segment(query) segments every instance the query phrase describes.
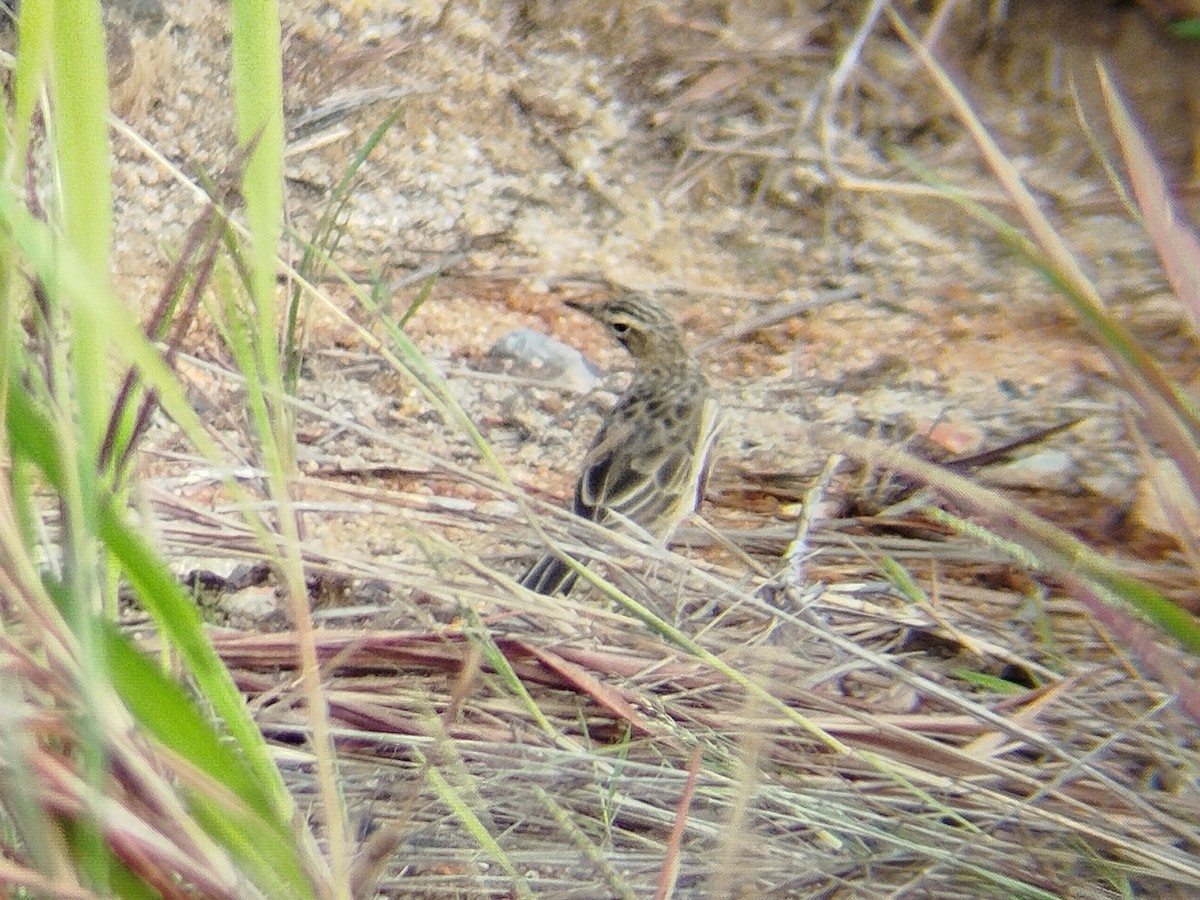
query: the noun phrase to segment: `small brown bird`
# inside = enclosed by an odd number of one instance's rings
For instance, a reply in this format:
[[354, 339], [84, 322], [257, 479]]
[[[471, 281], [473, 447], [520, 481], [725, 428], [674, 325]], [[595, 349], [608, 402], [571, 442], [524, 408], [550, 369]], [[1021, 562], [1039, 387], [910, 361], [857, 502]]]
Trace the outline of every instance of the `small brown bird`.
[[[718, 406], [697, 361], [687, 349], [676, 323], [656, 300], [644, 294], [629, 294], [596, 304], [566, 303], [598, 320], [638, 363], [633, 381], [606, 418], [586, 457], [575, 491], [574, 513], [598, 523], [616, 525], [629, 521], [664, 543], [701, 501], [718, 429]], [[546, 554], [522, 577], [522, 586], [547, 595], [571, 590], [577, 574], [556, 555]]]

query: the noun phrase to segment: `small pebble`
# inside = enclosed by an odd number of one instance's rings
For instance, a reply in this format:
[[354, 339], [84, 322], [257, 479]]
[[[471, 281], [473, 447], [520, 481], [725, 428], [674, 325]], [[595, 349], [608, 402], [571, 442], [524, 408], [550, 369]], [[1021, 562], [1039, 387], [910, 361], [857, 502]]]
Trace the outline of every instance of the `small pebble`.
[[503, 334], [488, 351], [487, 356], [491, 359], [511, 362], [511, 372], [536, 376], [548, 385], [555, 384], [579, 393], [587, 393], [596, 385], [597, 378], [592, 368], [579, 351], [572, 347], [534, 330], [525, 327]]

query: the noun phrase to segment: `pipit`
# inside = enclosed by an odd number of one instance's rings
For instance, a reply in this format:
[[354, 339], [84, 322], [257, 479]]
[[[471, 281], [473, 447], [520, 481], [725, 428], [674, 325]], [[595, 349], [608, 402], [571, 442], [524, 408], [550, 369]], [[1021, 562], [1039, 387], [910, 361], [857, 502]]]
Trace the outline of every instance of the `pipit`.
[[[697, 508], [703, 494], [718, 426], [717, 404], [697, 361], [687, 349], [676, 323], [656, 300], [643, 294], [629, 294], [589, 306], [571, 301], [566, 304], [595, 318], [631, 354], [637, 365], [633, 381], [605, 419], [585, 459], [574, 494], [574, 513], [599, 523], [643, 532], [664, 543], [683, 520]], [[522, 577], [522, 585], [546, 595], [570, 591], [577, 574], [556, 555], [546, 554]]]

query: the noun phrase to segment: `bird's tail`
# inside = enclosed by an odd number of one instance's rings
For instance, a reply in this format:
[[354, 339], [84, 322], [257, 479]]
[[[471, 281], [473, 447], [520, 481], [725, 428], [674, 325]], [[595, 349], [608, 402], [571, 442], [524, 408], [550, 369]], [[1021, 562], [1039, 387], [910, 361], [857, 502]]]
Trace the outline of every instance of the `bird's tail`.
[[567, 594], [575, 584], [578, 574], [555, 555], [547, 554], [529, 569], [519, 583], [530, 590], [546, 595], [552, 595], [558, 593]]

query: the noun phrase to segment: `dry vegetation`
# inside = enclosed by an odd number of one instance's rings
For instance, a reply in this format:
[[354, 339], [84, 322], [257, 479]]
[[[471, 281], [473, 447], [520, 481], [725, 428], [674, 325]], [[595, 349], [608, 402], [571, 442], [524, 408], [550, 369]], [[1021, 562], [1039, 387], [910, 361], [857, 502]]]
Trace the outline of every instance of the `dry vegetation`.
[[[360, 281], [383, 284], [389, 308], [369, 313], [330, 275], [306, 313], [306, 358], [296, 401], [300, 506], [329, 712], [360, 865], [378, 859], [380, 896], [647, 896], [672, 884], [678, 896], [1194, 896], [1200, 888], [1197, 724], [1061, 583], [918, 512], [917, 484], [830, 452], [840, 434], [880, 437], [941, 461], [1036, 438], [974, 472], [1195, 610], [1194, 572], [1152, 523], [1128, 406], [1104, 362], [1041, 278], [911, 171], [904, 154], [1007, 217], [1013, 212], [924, 70], [870, 3], [338, 3], [290, 8], [285, 44], [291, 222], [303, 240], [357, 148], [398, 101], [405, 113], [370, 155], [351, 194], [336, 262]], [[930, 39], [1129, 327], [1150, 341], [1173, 376], [1190, 383], [1196, 369], [1195, 338], [1165, 290], [1149, 239], [1121, 205], [1080, 123], [1064, 73], [1079, 76], [1082, 117], [1097, 110], [1091, 53], [1106, 48], [1179, 181], [1192, 161], [1182, 128], [1167, 128], [1187, 100], [1153, 78], [1182, 53], [1143, 12], [1100, 4], [1087, 19], [1028, 3], [992, 18], [993, 3], [895, 4]], [[573, 342], [609, 372], [624, 361], [560, 305], [561, 296], [607, 291], [607, 284], [660, 289], [689, 330], [730, 411], [722, 465], [706, 506], [669, 551], [638, 546], [559, 513], [600, 405], [519, 369], [496, 371], [485, 352], [498, 335], [525, 324]], [[136, 25], [116, 94], [127, 120], [118, 137], [118, 288], [149, 303], [203, 202], [170, 175], [219, 172], [232, 156], [220, 93], [220, 3], [166, 4], [167, 32]], [[223, 577], [255, 556], [254, 541], [218, 480], [164, 417], [146, 436], [138, 492], [179, 575], [217, 569], [213, 636], [319, 835], [308, 716], [298, 686], [296, 641], [272, 580]], [[192, 400], [255, 491], [255, 454], [213, 315], [188, 336], [180, 363]], [[530, 597], [510, 580], [542, 545], [528, 513], [565, 549], [587, 545], [623, 600], [581, 587], [567, 600]], [[439, 280], [405, 330], [448, 380], [453, 399], [425, 392], [378, 348], [382, 316], [402, 316], [431, 273]], [[454, 405], [476, 423], [515, 485], [482, 460]], [[1156, 657], [1194, 678], [1195, 663], [1166, 643]], [[124, 618], [149, 648], [159, 645], [136, 608]]]

